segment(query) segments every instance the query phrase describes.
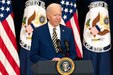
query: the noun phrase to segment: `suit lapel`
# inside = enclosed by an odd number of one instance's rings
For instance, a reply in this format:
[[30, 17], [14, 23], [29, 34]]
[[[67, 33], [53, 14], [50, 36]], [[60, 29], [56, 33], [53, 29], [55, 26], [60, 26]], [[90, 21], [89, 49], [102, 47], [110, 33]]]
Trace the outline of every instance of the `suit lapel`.
[[60, 30], [61, 34], [60, 35], [61, 43], [63, 46], [64, 40], [65, 33], [64, 35], [65, 31], [65, 30], [61, 24], [60, 26]]
[[52, 41], [49, 30], [48, 26], [48, 22], [46, 25], [45, 32], [44, 36], [45, 34], [48, 41], [49, 44], [50, 42], [50, 45], [54, 48]]

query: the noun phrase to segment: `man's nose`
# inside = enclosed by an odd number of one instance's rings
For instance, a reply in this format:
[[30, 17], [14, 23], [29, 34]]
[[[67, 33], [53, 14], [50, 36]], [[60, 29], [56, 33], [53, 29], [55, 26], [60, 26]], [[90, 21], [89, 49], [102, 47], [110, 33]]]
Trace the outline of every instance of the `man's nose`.
[[61, 19], [61, 16], [58, 15], [57, 18], [58, 20]]

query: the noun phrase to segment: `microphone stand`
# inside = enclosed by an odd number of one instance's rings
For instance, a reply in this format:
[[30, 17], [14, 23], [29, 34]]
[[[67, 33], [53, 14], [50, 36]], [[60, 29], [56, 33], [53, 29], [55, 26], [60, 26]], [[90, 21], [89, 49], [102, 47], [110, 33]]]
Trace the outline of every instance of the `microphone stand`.
[[69, 50], [70, 52], [69, 48], [69, 44], [67, 40], [64, 41], [64, 42], [66, 49], [66, 55], [64, 56], [69, 57]]
[[57, 45], [58, 48], [60, 53], [65, 57], [64, 51], [63, 53], [61, 46], [61, 43], [59, 39], [57, 39], [57, 43], [58, 47]]

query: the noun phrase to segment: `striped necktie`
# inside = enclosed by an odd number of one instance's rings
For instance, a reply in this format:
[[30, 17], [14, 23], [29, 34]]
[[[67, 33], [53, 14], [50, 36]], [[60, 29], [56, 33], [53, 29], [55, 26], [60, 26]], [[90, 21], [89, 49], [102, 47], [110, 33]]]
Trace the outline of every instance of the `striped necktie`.
[[58, 46], [56, 42], [57, 42], [58, 36], [57, 38], [56, 28], [53, 28], [52, 39], [53, 43], [56, 53], [58, 53], [59, 49], [58, 50]]

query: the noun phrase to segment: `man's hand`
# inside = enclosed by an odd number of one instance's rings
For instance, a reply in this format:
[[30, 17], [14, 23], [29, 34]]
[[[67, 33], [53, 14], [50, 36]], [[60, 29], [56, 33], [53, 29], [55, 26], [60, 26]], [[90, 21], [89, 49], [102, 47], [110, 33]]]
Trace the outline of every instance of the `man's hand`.
[[59, 58], [55, 57], [57, 58], [53, 58], [52, 61], [59, 61], [61, 59]]

